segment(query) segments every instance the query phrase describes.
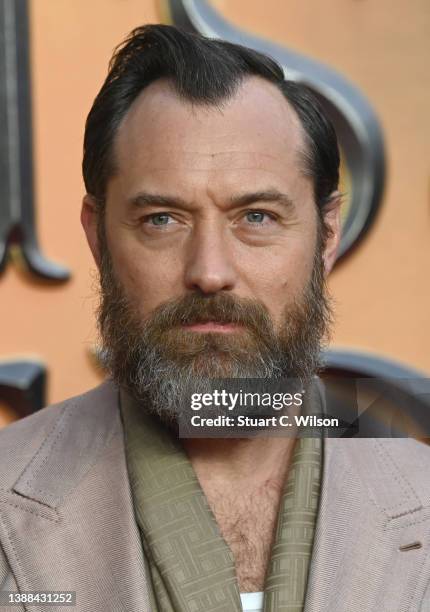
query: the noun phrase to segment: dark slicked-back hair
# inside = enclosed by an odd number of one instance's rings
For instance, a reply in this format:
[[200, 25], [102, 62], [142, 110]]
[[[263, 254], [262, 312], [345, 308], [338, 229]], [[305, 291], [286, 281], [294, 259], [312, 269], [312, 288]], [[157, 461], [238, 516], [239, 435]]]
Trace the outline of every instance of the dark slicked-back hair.
[[108, 75], [94, 102], [87, 119], [84, 140], [83, 173], [86, 189], [99, 203], [104, 203], [107, 181], [114, 174], [113, 143], [118, 127], [134, 100], [152, 82], [164, 77], [169, 78], [177, 93], [185, 100], [199, 104], [216, 105], [233, 97], [245, 77], [258, 76], [277, 86], [299, 117], [305, 136], [305, 149], [302, 153], [305, 172], [312, 177], [316, 204], [321, 213], [331, 193], [337, 189], [339, 174], [339, 153], [335, 131], [312, 93], [304, 86], [285, 79], [281, 66], [268, 56], [246, 47], [189, 33], [168, 25], [147, 25], [135, 29], [116, 50], [110, 62]]

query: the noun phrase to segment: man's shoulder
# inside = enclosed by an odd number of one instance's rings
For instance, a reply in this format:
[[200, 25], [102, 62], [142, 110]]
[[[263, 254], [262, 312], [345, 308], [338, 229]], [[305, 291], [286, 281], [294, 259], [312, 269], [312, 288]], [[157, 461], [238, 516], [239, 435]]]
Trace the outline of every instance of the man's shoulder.
[[0, 430], [0, 452], [2, 459], [0, 466], [0, 489], [9, 488], [36, 454], [45, 446], [60, 444], [66, 436], [67, 429], [74, 427], [78, 436], [80, 431], [90, 428], [97, 429], [97, 423], [110, 418], [117, 405], [118, 389], [112, 381], [106, 381], [95, 388], [81, 394], [48, 406], [30, 415], [12, 423]]
[[417, 462], [421, 459], [426, 462], [430, 461], [430, 440], [422, 440], [410, 437], [398, 438], [380, 438], [374, 437], [362, 438], [359, 437], [355, 438], [327, 438], [325, 442], [326, 446], [329, 446], [332, 453], [336, 453], [340, 446], [345, 452], [351, 451], [352, 456], [356, 457], [358, 452], [367, 457], [372, 453], [376, 453], [382, 457], [390, 456], [390, 461], [400, 467], [408, 471], [418, 470], [421, 464]]
[[67, 411], [72, 410], [81, 413], [89, 410], [103, 410], [106, 400], [111, 401], [113, 396], [117, 393], [117, 388], [112, 381], [107, 380], [96, 387], [86, 392], [47, 406], [30, 415], [13, 422], [0, 430], [0, 444], [2, 449], [13, 448], [17, 449], [16, 445], [21, 446], [22, 444], [31, 445], [35, 443], [39, 437], [44, 437], [56, 421]]
[[373, 497], [385, 513], [388, 506], [392, 509], [401, 507], [430, 508], [430, 481], [427, 475], [430, 462], [430, 447], [428, 442], [410, 438], [328, 438], [325, 442], [326, 449], [325, 454], [326, 470], [335, 476], [341, 474], [357, 477], [368, 490], [373, 492]]

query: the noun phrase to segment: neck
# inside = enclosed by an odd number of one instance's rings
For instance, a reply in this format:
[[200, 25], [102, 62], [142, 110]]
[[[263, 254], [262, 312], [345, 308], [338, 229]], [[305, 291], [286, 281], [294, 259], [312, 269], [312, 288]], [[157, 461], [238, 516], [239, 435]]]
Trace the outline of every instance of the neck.
[[207, 487], [215, 490], [229, 489], [237, 491], [255, 489], [265, 484], [270, 484], [281, 490], [286, 477], [291, 460], [295, 442], [295, 438], [285, 437], [272, 437], [268, 438], [258, 437], [257, 438], [235, 439], [186, 439], [182, 442], [203, 489]]

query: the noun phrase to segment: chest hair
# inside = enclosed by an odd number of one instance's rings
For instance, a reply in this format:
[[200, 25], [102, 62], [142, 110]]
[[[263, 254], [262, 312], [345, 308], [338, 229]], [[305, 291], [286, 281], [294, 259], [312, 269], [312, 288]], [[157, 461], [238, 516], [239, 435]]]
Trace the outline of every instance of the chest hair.
[[252, 491], [240, 495], [236, 494], [226, 494], [225, 490], [221, 491], [206, 493], [209, 504], [215, 517], [223, 537], [234, 555], [237, 578], [240, 592], [249, 592], [260, 591], [264, 589], [265, 578], [275, 534], [281, 493], [280, 487], [269, 481], [260, 487]]

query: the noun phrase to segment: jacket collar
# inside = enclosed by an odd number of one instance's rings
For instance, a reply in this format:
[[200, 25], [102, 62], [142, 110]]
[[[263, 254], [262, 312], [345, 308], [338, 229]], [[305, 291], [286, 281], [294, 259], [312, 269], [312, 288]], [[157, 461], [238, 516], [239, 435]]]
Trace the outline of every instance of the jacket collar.
[[98, 458], [100, 454], [109, 443], [113, 435], [121, 430], [118, 407], [118, 390], [111, 381], [107, 381], [91, 392], [62, 403], [58, 408], [58, 417], [53, 426], [33, 457], [15, 483], [13, 487], [14, 492], [55, 510], [71, 490], [75, 488]]
[[[118, 407], [118, 391], [112, 383], [106, 383], [87, 394], [56, 407], [58, 417], [35, 454], [13, 486], [12, 490], [0, 492], [0, 541], [18, 591], [70, 590], [76, 592], [76, 609], [80, 612], [104, 612], [111, 609], [119, 612], [150, 611], [149, 587], [139, 532], [136, 525], [125, 458], [123, 436]], [[51, 612], [52, 608], [41, 605], [40, 610]], [[24, 610], [34, 609], [23, 604]]]

